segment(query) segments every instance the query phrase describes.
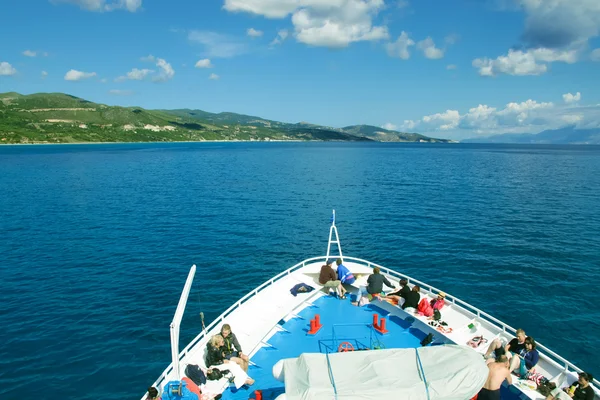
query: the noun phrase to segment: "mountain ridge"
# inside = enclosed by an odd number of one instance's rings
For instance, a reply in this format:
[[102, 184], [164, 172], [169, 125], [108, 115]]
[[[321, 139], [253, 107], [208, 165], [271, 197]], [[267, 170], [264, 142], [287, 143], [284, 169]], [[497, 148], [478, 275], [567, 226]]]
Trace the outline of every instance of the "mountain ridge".
[[462, 140], [461, 143], [486, 143], [527, 144], [572, 144], [589, 145], [600, 144], [600, 128], [584, 129], [579, 129], [574, 125], [570, 125], [562, 128], [545, 130], [538, 133], [525, 133], [519, 134], [509, 133], [494, 135], [483, 138], [473, 138]]
[[229, 112], [213, 113], [195, 109], [151, 110], [136, 106], [124, 107], [95, 103], [66, 93], [39, 93], [24, 95], [14, 92], [0, 93], [0, 143], [74, 143], [107, 142], [206, 141], [214, 140], [235, 141], [369, 141], [453, 142], [449, 140], [431, 138], [421, 135], [387, 130], [367, 125], [355, 125], [343, 128], [334, 128], [301, 122], [293, 124], [266, 119], [259, 117]]

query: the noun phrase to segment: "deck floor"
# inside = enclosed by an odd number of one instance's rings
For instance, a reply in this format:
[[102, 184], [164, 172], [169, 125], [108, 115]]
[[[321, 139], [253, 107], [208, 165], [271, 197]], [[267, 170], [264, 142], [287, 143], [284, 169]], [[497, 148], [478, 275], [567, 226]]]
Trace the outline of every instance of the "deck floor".
[[[341, 342], [348, 341], [356, 348], [374, 347], [387, 348], [415, 348], [420, 346], [420, 342], [427, 334], [411, 326], [410, 319], [404, 320], [396, 316], [391, 316], [387, 322], [388, 333], [383, 335], [375, 332], [371, 328], [374, 313], [386, 317], [389, 313], [373, 305], [368, 305], [360, 308], [352, 305], [349, 300], [340, 300], [326, 295], [315, 301], [313, 307], [307, 307], [299, 313], [300, 318], [294, 318], [281, 325], [289, 332], [278, 332], [267, 341], [272, 347], [263, 347], [250, 359], [257, 365], [250, 367], [248, 373], [257, 382], [251, 387], [243, 387], [238, 391], [232, 386], [223, 393], [223, 400], [245, 400], [254, 398], [254, 390], [262, 390], [264, 400], [274, 399], [284, 391], [284, 384], [273, 377], [272, 368], [280, 359], [298, 357], [301, 353], [336, 351]], [[323, 326], [316, 335], [308, 335], [309, 321], [318, 313]]]

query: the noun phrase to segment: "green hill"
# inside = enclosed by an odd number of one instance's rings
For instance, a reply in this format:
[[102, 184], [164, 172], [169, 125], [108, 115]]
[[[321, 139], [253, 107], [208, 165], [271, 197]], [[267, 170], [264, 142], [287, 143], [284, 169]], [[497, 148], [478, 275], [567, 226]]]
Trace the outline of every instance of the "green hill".
[[339, 129], [303, 123], [292, 124], [263, 119], [258, 117], [226, 112], [222, 113], [211, 113], [200, 110], [179, 109], [175, 110], [147, 110], [140, 107], [121, 107], [95, 103], [71, 95], [59, 93], [42, 93], [26, 95], [11, 92], [0, 94], [0, 143], [52, 143], [192, 141], [218, 140], [231, 141], [241, 140], [250, 141], [292, 140], [307, 141], [420, 141], [439, 141], [415, 134], [404, 134], [392, 131], [385, 131], [385, 138], [376, 133], [377, 127], [358, 126]]
[[408, 133], [395, 131], [368, 125], [355, 125], [342, 128], [343, 131], [349, 133], [359, 136], [367, 137], [376, 141], [387, 142], [451, 142], [451, 140], [443, 139], [437, 139], [414, 133]]

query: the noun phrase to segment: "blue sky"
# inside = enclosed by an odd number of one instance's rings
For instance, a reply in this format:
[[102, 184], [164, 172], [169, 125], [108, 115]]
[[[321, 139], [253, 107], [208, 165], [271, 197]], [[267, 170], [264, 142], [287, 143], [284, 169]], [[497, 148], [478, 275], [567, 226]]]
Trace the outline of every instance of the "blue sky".
[[26, 94], [40, 92], [63, 92], [110, 105], [134, 105], [150, 108], [195, 108], [214, 112], [231, 111], [289, 122], [304, 121], [336, 127], [362, 123], [457, 139], [511, 132], [535, 132], [574, 124], [581, 128], [598, 127], [600, 118], [600, 2], [594, 0], [204, 0], [43, 0], [10, 2], [2, 6], [0, 61], [0, 92], [15, 91]]

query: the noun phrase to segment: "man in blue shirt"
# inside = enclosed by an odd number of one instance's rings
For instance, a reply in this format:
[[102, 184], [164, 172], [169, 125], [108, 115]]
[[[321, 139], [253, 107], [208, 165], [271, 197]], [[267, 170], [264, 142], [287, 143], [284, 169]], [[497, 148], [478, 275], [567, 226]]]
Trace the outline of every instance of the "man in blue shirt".
[[342, 284], [352, 284], [355, 282], [355, 278], [351, 272], [350, 273], [349, 269], [342, 264], [342, 260], [343, 259], [339, 258], [336, 260], [337, 268], [337, 272], [338, 280], [340, 280]]

